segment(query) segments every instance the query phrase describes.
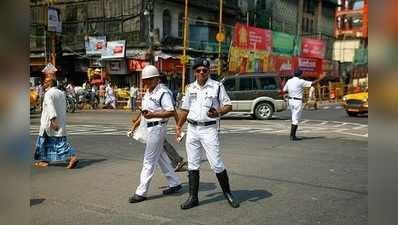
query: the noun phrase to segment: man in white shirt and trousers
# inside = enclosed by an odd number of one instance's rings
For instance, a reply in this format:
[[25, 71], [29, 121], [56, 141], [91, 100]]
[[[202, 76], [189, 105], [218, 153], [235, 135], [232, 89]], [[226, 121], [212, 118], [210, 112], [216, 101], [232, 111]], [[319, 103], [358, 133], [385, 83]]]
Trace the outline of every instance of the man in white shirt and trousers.
[[290, 136], [290, 140], [295, 141], [302, 140], [296, 136], [296, 133], [298, 128], [298, 124], [301, 117], [303, 105], [303, 97], [304, 89], [315, 85], [326, 77], [323, 73], [317, 80], [311, 82], [300, 78], [302, 76], [303, 72], [299, 69], [294, 72], [294, 77], [288, 80], [285, 85], [283, 89], [284, 92], [288, 92], [288, 105], [292, 115], [292, 122]]
[[206, 60], [200, 60], [194, 64], [193, 69], [195, 71], [196, 81], [188, 86], [181, 107], [181, 112], [179, 116], [179, 120], [176, 126], [176, 133], [177, 139], [181, 134], [181, 130], [185, 122], [188, 121], [186, 141], [186, 147], [188, 159], [189, 197], [181, 206], [181, 209], [189, 209], [199, 205], [198, 195], [199, 185], [199, 172], [203, 149], [204, 149], [211, 168], [215, 173], [226, 199], [233, 208], [239, 207], [239, 203], [236, 198], [232, 195], [230, 188], [228, 175], [221, 156], [219, 134], [217, 127], [217, 123], [221, 115], [232, 111], [232, 105], [224, 87], [221, 83], [209, 78], [209, 69], [210, 63]]
[[147, 90], [142, 101], [142, 116], [146, 119], [139, 122], [147, 122], [147, 134], [145, 151], [144, 155], [143, 166], [140, 177], [140, 183], [136, 190], [135, 194], [129, 198], [129, 203], [136, 203], [141, 202], [147, 199], [147, 194], [151, 180], [154, 175], [156, 167], [159, 166], [163, 174], [166, 178], [169, 184], [169, 188], [163, 191], [164, 196], [180, 191], [181, 187], [181, 182], [171, 165], [171, 163], [163, 147], [166, 136], [168, 118], [174, 116], [174, 107], [169, 89], [165, 85], [160, 85], [159, 72], [155, 66], [151, 65], [144, 66], [142, 73], [142, 78], [144, 86]]

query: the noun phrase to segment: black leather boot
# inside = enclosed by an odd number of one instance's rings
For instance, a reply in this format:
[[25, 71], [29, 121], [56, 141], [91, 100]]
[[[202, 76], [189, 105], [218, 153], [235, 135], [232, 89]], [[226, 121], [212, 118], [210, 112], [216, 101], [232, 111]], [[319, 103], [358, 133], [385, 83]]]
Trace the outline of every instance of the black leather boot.
[[220, 173], [216, 173], [217, 178], [221, 187], [225, 197], [230, 205], [234, 208], [238, 208], [240, 205], [238, 201], [236, 199], [232, 194], [230, 188], [228, 176], [226, 170], [224, 170], [224, 171]]
[[188, 171], [189, 185], [189, 196], [187, 200], [182, 204], [181, 205], [181, 209], [189, 209], [191, 208], [199, 205], [198, 197], [199, 181], [199, 170], [190, 170]]
[[299, 139], [296, 135], [297, 130], [298, 126], [299, 125], [293, 125], [292, 123], [291, 127], [290, 140], [294, 141], [298, 141], [302, 139], [300, 137]]

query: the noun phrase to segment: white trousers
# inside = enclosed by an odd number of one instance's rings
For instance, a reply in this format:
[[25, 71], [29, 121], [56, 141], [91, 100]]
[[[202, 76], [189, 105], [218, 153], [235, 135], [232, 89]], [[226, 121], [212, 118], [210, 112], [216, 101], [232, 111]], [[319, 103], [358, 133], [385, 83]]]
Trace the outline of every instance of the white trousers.
[[289, 99], [289, 109], [291, 110], [292, 118], [292, 124], [294, 125], [298, 125], [300, 118], [301, 120], [302, 110], [303, 104], [301, 100], [299, 100]]
[[146, 144], [144, 158], [143, 162], [143, 166], [140, 177], [140, 185], [137, 187], [136, 194], [142, 196], [146, 196], [149, 189], [151, 179], [154, 175], [157, 164], [169, 183], [169, 187], [174, 187], [182, 184], [178, 176], [174, 171], [171, 165], [171, 162], [164, 150], [163, 145], [165, 138], [167, 128], [166, 124], [163, 124], [148, 128], [148, 136]]
[[212, 170], [216, 173], [219, 173], [225, 170], [224, 162], [221, 157], [219, 136], [216, 126], [195, 126], [188, 124], [186, 144], [188, 164], [188, 170], [200, 170], [200, 164], [203, 158], [203, 148]]

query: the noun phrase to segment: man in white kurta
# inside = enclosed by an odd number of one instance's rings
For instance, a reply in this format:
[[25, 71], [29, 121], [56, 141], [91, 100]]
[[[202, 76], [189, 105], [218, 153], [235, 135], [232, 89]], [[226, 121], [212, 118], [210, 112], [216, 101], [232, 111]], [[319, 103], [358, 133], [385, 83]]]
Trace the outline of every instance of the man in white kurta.
[[301, 70], [296, 70], [294, 73], [294, 77], [288, 80], [284, 86], [283, 91], [288, 93], [288, 102], [289, 108], [291, 112], [291, 120], [292, 122], [290, 135], [290, 139], [294, 141], [302, 140], [296, 136], [298, 125], [301, 118], [302, 111], [303, 105], [303, 97], [304, 89], [316, 84], [323, 79], [326, 75], [321, 75], [317, 80], [313, 81], [307, 81], [300, 78], [303, 73]]
[[69, 160], [69, 165], [66, 167], [70, 169], [76, 167], [78, 161], [76, 155], [75, 149], [71, 147], [67, 141], [66, 134], [66, 100], [65, 95], [63, 92], [56, 88], [56, 81], [49, 78], [45, 80], [46, 92], [44, 96], [39, 135], [36, 144], [34, 159], [38, 161], [33, 165], [43, 167], [47, 166], [49, 162], [58, 161], [64, 161]]

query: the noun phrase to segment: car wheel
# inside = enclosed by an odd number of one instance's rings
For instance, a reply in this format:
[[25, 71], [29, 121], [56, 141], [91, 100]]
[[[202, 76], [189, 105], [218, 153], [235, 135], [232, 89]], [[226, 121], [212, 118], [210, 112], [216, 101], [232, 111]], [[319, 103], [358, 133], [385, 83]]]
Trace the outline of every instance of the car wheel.
[[358, 115], [359, 114], [355, 112], [351, 112], [347, 111], [347, 113], [350, 117], [354, 117]]
[[255, 109], [255, 113], [254, 114], [257, 119], [264, 120], [270, 119], [272, 116], [274, 111], [273, 106], [269, 103], [263, 102], [258, 104]]

